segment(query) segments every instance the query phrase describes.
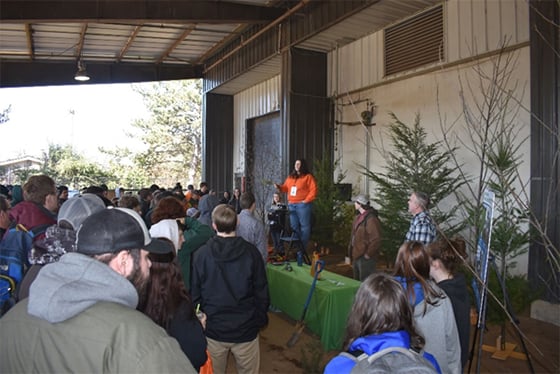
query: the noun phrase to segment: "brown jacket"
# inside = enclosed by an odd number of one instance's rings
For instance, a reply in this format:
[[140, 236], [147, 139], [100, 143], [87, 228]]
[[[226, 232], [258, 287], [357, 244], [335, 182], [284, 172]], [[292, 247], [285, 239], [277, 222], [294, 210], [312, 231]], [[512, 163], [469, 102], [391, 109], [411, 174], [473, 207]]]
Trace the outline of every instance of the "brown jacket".
[[353, 221], [351, 241], [349, 248], [352, 260], [354, 260], [366, 254], [371, 258], [376, 258], [381, 245], [381, 231], [380, 222], [374, 209], [368, 209], [365, 213], [357, 216]]

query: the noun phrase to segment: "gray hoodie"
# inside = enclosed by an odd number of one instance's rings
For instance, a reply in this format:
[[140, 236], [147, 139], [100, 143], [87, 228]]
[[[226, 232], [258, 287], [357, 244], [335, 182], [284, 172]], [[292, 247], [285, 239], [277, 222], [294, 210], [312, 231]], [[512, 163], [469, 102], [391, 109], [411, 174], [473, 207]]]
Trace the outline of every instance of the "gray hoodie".
[[40, 272], [31, 286], [28, 310], [30, 314], [53, 323], [61, 322], [76, 316], [96, 303], [102, 301], [118, 303], [135, 309], [138, 303], [138, 294], [132, 283], [104, 264], [90, 257], [77, 253], [69, 253], [61, 257], [59, 262], [46, 265]]
[[137, 292], [131, 283], [108, 266], [92, 258], [76, 253], [67, 253], [58, 262], [44, 266], [31, 286], [30, 297], [18, 303], [0, 319], [0, 332], [11, 339], [0, 339], [0, 373], [146, 373], [197, 373], [176, 341], [147, 317], [135, 309], [138, 301]]

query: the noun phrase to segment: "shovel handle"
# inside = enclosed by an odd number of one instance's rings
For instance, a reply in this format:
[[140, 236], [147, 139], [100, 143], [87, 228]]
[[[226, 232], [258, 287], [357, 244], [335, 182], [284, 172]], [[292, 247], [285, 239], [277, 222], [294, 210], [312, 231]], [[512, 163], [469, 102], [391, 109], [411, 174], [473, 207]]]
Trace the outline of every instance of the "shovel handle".
[[324, 268], [325, 267], [325, 263], [324, 260], [317, 260], [315, 263], [315, 274], [317, 274], [321, 272]]

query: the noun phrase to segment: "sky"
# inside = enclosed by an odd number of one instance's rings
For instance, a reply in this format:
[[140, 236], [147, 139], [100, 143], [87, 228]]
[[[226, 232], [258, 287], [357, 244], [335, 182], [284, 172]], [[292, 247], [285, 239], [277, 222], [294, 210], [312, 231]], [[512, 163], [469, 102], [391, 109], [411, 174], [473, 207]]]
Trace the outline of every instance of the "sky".
[[126, 132], [133, 131], [131, 125], [134, 119], [147, 118], [148, 112], [143, 103], [141, 95], [133, 91], [131, 84], [118, 84], [102, 85], [83, 84], [81, 85], [14, 88], [0, 88], [0, 112], [11, 105], [9, 121], [0, 125], [1, 142], [0, 147], [0, 161], [16, 158], [25, 155], [40, 157], [50, 144], [71, 145], [74, 150], [94, 161], [104, 163], [107, 158], [98, 151], [99, 146], [113, 149], [117, 146], [128, 146], [134, 149], [139, 147], [138, 142], [126, 136]]

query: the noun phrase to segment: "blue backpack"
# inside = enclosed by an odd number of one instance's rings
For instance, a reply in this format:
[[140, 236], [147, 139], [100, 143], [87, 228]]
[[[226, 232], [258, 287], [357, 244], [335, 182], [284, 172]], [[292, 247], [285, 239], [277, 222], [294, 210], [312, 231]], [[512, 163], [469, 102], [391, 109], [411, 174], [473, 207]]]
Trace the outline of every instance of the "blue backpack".
[[0, 242], [0, 317], [16, 303], [15, 295], [16, 289], [23, 278], [25, 272], [29, 267], [28, 255], [32, 248], [33, 242], [35, 237], [45, 232], [50, 225], [41, 225], [36, 227], [32, 230], [27, 230], [22, 224], [17, 224], [16, 226], [9, 229]]

